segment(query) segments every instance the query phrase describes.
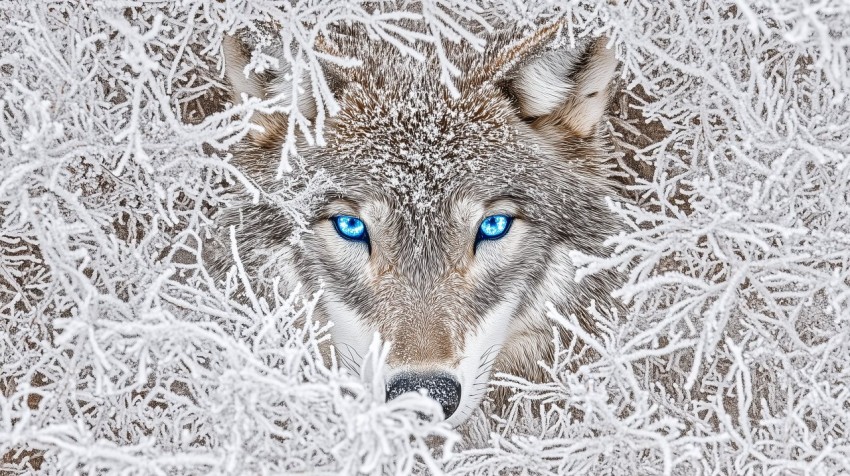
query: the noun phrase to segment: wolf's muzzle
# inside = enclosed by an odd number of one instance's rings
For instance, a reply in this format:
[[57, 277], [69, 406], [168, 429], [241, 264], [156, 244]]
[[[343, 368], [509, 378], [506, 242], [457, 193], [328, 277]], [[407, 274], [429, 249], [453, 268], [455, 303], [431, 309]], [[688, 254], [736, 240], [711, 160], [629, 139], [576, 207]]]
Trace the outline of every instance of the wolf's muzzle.
[[440, 373], [422, 373], [404, 372], [395, 376], [387, 383], [386, 396], [387, 402], [407, 392], [415, 392], [425, 388], [429, 397], [437, 401], [442, 407], [446, 420], [458, 409], [461, 396], [461, 387], [459, 382], [452, 376]]

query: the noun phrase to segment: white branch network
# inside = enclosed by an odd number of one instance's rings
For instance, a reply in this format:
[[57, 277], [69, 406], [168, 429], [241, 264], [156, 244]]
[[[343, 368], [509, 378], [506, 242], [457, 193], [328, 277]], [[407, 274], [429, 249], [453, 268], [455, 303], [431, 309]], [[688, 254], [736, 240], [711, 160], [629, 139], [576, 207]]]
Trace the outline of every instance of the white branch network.
[[[77, 2], [9, 0], [0, 13], [0, 472], [163, 474], [282, 473], [623, 474], [837, 474], [850, 467], [850, 125], [850, 4], [842, 0], [718, 1], [432, 0], [409, 4], [347, 0], [206, 0], [195, 2]], [[413, 396], [384, 403], [375, 396], [384, 349], [375, 344], [362, 379], [322, 361], [318, 343], [330, 337], [310, 316], [317, 297], [280, 290], [273, 301], [236, 299], [237, 288], [251, 283], [238, 265], [223, 282], [214, 282], [202, 264], [201, 248], [211, 209], [227, 203], [221, 181], [241, 181], [249, 198], [260, 193], [228, 162], [227, 149], [248, 133], [250, 113], [278, 109], [290, 113], [289, 137], [279, 172], [285, 175], [297, 130], [321, 144], [323, 117], [338, 110], [319, 67], [319, 60], [350, 64], [357, 58], [331, 58], [316, 49], [315, 40], [331, 23], [356, 22], [415, 58], [427, 43], [440, 55], [447, 41], [483, 47], [473, 32], [505, 19], [526, 26], [564, 17], [569, 38], [606, 33], [623, 61], [623, 89], [632, 109], [610, 119], [615, 128], [640, 139], [622, 145], [650, 174], [635, 177], [634, 202], [611, 201], [631, 230], [611, 239], [615, 252], [607, 259], [574, 254], [584, 274], [612, 266], [628, 273], [620, 297], [629, 304], [627, 316], [597, 314], [601, 332], [587, 336], [572, 316], [551, 314], [553, 329], [565, 325], [588, 344], [562, 343], [548, 383], [536, 384], [504, 374], [497, 383], [517, 392], [505, 420], [478, 414], [460, 433], [417, 415], [439, 413], [433, 401]], [[250, 101], [224, 110], [207, 110], [221, 84], [221, 35], [260, 26], [280, 36], [295, 77], [308, 77], [320, 107], [315, 127], [297, 111], [299, 87], [283, 103]], [[451, 92], [458, 70], [442, 55], [440, 80]]]

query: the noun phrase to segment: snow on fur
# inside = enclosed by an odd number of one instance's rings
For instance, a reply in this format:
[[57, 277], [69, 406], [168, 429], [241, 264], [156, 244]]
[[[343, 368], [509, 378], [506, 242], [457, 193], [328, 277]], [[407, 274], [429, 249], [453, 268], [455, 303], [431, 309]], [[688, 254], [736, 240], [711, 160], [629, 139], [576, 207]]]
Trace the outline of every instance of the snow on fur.
[[[377, 10], [356, 2], [208, 1], [127, 8], [124, 2], [6, 2], [2, 10], [0, 85], [0, 472], [21, 472], [230, 473], [293, 472], [493, 474], [502, 471], [542, 474], [835, 474], [850, 466], [850, 250], [850, 95], [850, 6], [828, 0], [815, 9], [801, 1], [753, 2], [626, 1], [612, 6], [577, 2], [425, 1], [417, 11], [398, 11], [390, 3]], [[627, 316], [599, 316], [601, 334], [583, 336], [573, 317], [551, 314], [553, 326], [567, 326], [592, 346], [600, 357], [577, 368], [571, 363], [587, 361], [572, 342], [563, 342], [548, 383], [535, 384], [505, 375], [497, 384], [516, 390], [514, 406], [502, 420], [484, 411], [458, 431], [416, 416], [438, 412], [433, 401], [412, 396], [383, 403], [373, 394], [380, 375], [362, 379], [322, 362], [317, 344], [329, 334], [309, 319], [316, 297], [278, 293], [274, 301], [235, 297], [248, 281], [237, 265], [224, 282], [214, 282], [197, 262], [212, 211], [229, 203], [220, 183], [243, 182], [246, 200], [258, 193], [228, 161], [227, 149], [253, 127], [241, 115], [284, 107], [254, 100], [222, 109], [221, 35], [245, 28], [278, 34], [290, 49], [293, 75], [310, 81], [310, 88], [292, 88], [288, 104], [297, 104], [302, 91], [317, 91], [317, 130], [294, 110], [289, 126], [320, 142], [323, 117], [337, 109], [317, 65], [316, 36], [330, 21], [356, 21], [416, 58], [417, 42], [482, 44], [464, 25], [486, 24], [492, 14], [526, 26], [565, 17], [568, 39], [607, 34], [623, 62], [622, 93], [610, 121], [620, 137], [634, 202], [611, 202], [631, 230], [610, 240], [616, 251], [607, 261], [574, 255], [586, 274], [605, 267], [621, 267], [630, 278], [618, 295], [630, 304]], [[451, 90], [454, 66], [445, 61], [439, 80]], [[383, 349], [375, 345], [369, 365], [378, 370]], [[420, 31], [405, 29], [411, 19], [426, 26]], [[268, 67], [259, 55], [248, 67]]]

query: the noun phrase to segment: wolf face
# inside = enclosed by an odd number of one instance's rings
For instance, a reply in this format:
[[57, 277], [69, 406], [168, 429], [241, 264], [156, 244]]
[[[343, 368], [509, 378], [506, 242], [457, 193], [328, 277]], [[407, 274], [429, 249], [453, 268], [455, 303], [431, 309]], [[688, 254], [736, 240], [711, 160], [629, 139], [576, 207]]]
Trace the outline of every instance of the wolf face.
[[[296, 189], [319, 176], [327, 185], [304, 210], [309, 229], [295, 245], [289, 239], [296, 225], [272, 202], [230, 210], [221, 215], [220, 224], [237, 224], [237, 239], [248, 274], [286, 275], [313, 290], [324, 289], [315, 314], [332, 322], [331, 336], [339, 360], [356, 372], [375, 332], [392, 344], [387, 367], [387, 399], [423, 388], [441, 404], [449, 423], [456, 425], [464, 421], [483, 398], [493, 368], [535, 379], [542, 378], [538, 361], [552, 358], [552, 326], [545, 316], [545, 303], [551, 303], [565, 315], [576, 314], [587, 329], [594, 328], [585, 308], [594, 300], [601, 309], [616, 305], [610, 295], [619, 280], [612, 274], [596, 275], [577, 283], [569, 251], [605, 255], [604, 240], [621, 228], [604, 201], [617, 193], [606, 165], [612, 147], [601, 125], [617, 61], [601, 39], [575, 49], [553, 48], [554, 28], [525, 38], [510, 30], [493, 35], [484, 54], [455, 48], [450, 57], [464, 72], [455, 98], [438, 81], [436, 60], [423, 63], [401, 57], [392, 48], [351, 32], [326, 39], [336, 53], [362, 58], [362, 66], [343, 72], [327, 66], [341, 111], [325, 123], [325, 147], [298, 146], [301, 156], [288, 180]], [[282, 187], [274, 181], [286, 127], [284, 116], [269, 115], [253, 118], [265, 131], [252, 133], [235, 151], [235, 160], [270, 196]], [[283, 70], [245, 77], [246, 49], [235, 38], [225, 40], [226, 72], [237, 102], [243, 93], [267, 99], [294, 87]], [[315, 112], [314, 104], [304, 103], [300, 109]]]

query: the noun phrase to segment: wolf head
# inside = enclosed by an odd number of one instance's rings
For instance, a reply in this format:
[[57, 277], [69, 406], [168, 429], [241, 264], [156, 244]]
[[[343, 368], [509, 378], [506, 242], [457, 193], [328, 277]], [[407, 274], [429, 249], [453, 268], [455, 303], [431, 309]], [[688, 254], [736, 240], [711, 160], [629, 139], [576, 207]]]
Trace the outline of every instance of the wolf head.
[[[603, 40], [587, 42], [574, 49], [553, 46], [554, 28], [524, 38], [510, 30], [493, 35], [485, 52], [477, 53], [457, 47], [448, 51], [450, 59], [464, 71], [454, 96], [440, 83], [437, 60], [422, 62], [400, 56], [392, 47], [350, 32], [327, 40], [336, 53], [360, 58], [363, 65], [345, 70], [325, 65], [340, 111], [324, 124], [325, 147], [300, 142], [296, 169], [286, 178], [289, 189], [303, 187], [318, 176], [328, 184], [303, 210], [309, 230], [295, 245], [289, 237], [299, 225], [271, 202], [225, 212], [222, 223], [238, 223], [237, 234], [245, 268], [258, 275], [291, 274], [290, 279], [323, 292], [315, 314], [332, 322], [332, 338], [339, 360], [357, 371], [375, 332], [392, 345], [387, 367], [387, 398], [423, 388], [440, 403], [450, 424], [462, 423], [483, 398], [493, 368], [540, 379], [539, 361], [552, 356], [552, 326], [545, 316], [547, 302], [566, 314], [577, 314], [585, 328], [594, 328], [586, 309], [594, 299], [599, 307], [610, 307], [617, 276], [600, 274], [577, 282], [569, 251], [605, 255], [604, 240], [621, 227], [604, 202], [616, 193], [607, 164], [612, 148], [602, 123], [617, 62]], [[287, 125], [283, 115], [259, 115], [253, 119], [264, 130], [254, 132], [235, 150], [236, 163], [271, 195], [283, 187], [274, 180]], [[270, 98], [310, 84], [280, 70], [246, 75], [247, 47], [230, 37], [225, 42], [226, 73], [237, 102], [245, 95]], [[306, 100], [300, 110], [315, 115], [316, 105]]]

